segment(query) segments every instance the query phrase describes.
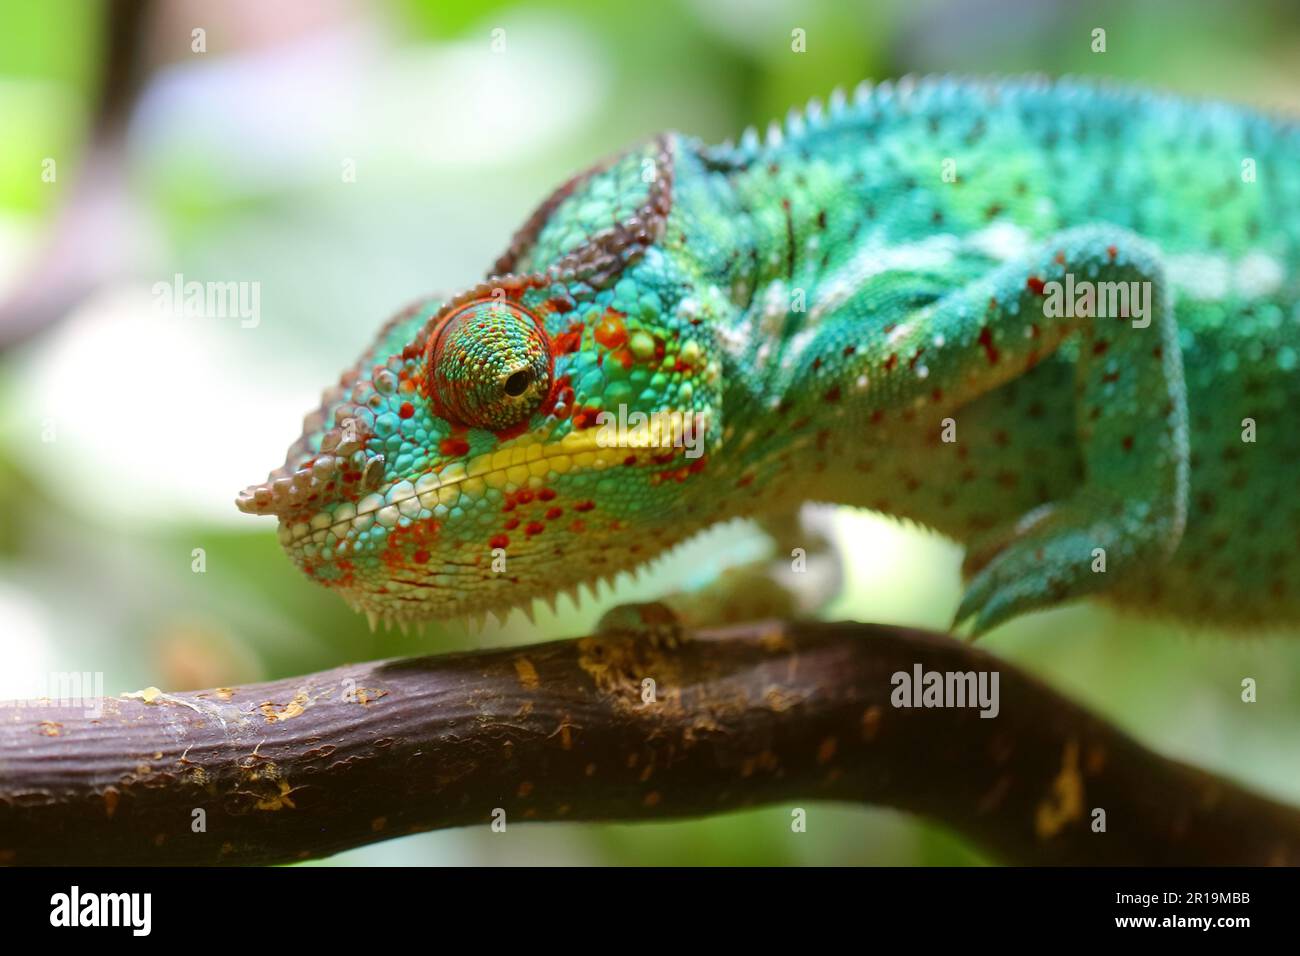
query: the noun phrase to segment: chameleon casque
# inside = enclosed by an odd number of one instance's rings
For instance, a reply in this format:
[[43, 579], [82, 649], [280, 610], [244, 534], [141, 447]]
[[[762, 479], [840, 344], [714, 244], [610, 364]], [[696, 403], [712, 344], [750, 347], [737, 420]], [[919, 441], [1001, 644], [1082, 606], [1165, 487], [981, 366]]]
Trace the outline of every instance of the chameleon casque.
[[[1217, 626], [1290, 625], [1300, 621], [1300, 426], [1300, 126], [1239, 107], [1081, 81], [1032, 78], [989, 82], [936, 78], [867, 87], [791, 115], [784, 127], [715, 147], [669, 132], [569, 180], [538, 208], [482, 282], [447, 300], [420, 301], [388, 322], [369, 351], [326, 394], [281, 468], [237, 498], [242, 511], [279, 517], [281, 541], [301, 570], [374, 618], [404, 622], [519, 606], [639, 565], [717, 521], [749, 516], [773, 532], [783, 555], [803, 543], [796, 515], [805, 501], [860, 506], [928, 526], [966, 545], [967, 590], [955, 617], [978, 634], [1013, 616], [1091, 594], [1129, 608]], [[1103, 316], [1102, 293], [1063, 316], [1055, 290], [1063, 282], [1136, 284], [1130, 304]], [[611, 442], [599, 424], [622, 409], [659, 423]], [[688, 428], [701, 437], [698, 456], [670, 433]]]

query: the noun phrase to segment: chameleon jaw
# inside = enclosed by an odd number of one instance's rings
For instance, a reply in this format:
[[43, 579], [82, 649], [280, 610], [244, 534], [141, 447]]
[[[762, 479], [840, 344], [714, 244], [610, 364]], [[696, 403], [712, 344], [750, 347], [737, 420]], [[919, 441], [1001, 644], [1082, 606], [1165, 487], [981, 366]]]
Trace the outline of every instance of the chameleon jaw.
[[[372, 618], [398, 624], [523, 608], [527, 612], [536, 598], [554, 600], [560, 581], [567, 577], [577, 586], [604, 573], [632, 571], [646, 558], [639, 548], [621, 549], [602, 544], [599, 560], [552, 559], [550, 547], [538, 552], [532, 543], [532, 529], [512, 547], [504, 533], [489, 541], [481, 523], [460, 522], [460, 511], [480, 511], [500, 496], [502, 504], [517, 495], [553, 495], [557, 480], [572, 472], [585, 475], [636, 465], [663, 467], [662, 436], [682, 426], [683, 413], [671, 413], [651, 431], [612, 442], [595, 427], [567, 433], [557, 441], [546, 441], [540, 433], [524, 436], [512, 446], [450, 463], [438, 471], [399, 481], [382, 492], [370, 492], [357, 501], [343, 501], [298, 518], [281, 516], [278, 538], [302, 571]], [[491, 577], [477, 571], [461, 574], [484, 559], [488, 548], [508, 548], [512, 569], [528, 566], [528, 573], [511, 575], [511, 589], [495, 589]], [[407, 547], [423, 549], [425, 556], [414, 559]], [[404, 544], [396, 551], [398, 536], [421, 544]], [[690, 413], [696, 421], [706, 420], [707, 413]], [[578, 502], [578, 513], [591, 508]], [[686, 473], [681, 465], [673, 473]]]
[[[317, 511], [310, 519], [290, 522], [281, 511], [280, 541], [288, 547], [308, 539], [318, 545], [328, 545], [331, 534], [338, 541], [346, 540], [352, 531], [362, 532], [376, 523], [391, 529], [398, 526], [402, 517], [415, 520], [440, 505], [451, 507], [462, 493], [482, 494], [488, 487], [505, 491], [542, 484], [550, 475], [562, 475], [574, 470], [594, 472], [627, 465], [629, 454], [647, 458], [663, 449], [664, 435], [683, 427], [683, 419], [690, 417], [694, 428], [708, 429], [708, 415], [675, 413], [613, 444], [602, 439], [600, 430], [570, 431], [556, 442], [547, 442], [548, 433], [494, 452], [483, 453], [465, 461], [453, 461], [436, 472], [426, 472], [413, 482], [405, 479], [396, 483], [384, 493], [370, 492], [355, 503], [346, 500], [333, 509]], [[242, 502], [253, 488], [240, 495]], [[251, 513], [276, 513], [269, 509]]]

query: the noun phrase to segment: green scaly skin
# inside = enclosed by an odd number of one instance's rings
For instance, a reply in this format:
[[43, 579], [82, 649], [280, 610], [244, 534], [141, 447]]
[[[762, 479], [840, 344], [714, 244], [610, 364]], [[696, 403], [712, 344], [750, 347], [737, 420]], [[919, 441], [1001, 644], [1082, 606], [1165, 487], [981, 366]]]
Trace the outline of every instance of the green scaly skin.
[[[516, 606], [634, 567], [714, 523], [738, 516], [776, 518], [811, 500], [865, 507], [933, 527], [968, 546], [968, 588], [957, 615], [979, 633], [1010, 617], [1093, 593], [1117, 604], [1195, 622], [1285, 626], [1300, 621], [1300, 431], [1293, 422], [1300, 400], [1300, 134], [1296, 126], [1233, 106], [1084, 83], [1031, 79], [990, 83], [935, 79], [876, 87], [791, 117], [783, 130], [714, 148], [672, 132], [574, 178], [543, 204], [481, 284], [447, 301], [420, 302], [388, 323], [373, 347], [312, 414], [282, 468], [238, 498], [243, 511], [279, 516], [281, 541], [303, 571], [371, 615], [402, 622]], [[1054, 318], [1051, 282], [1148, 282], [1147, 312]], [[620, 408], [703, 429], [698, 458], [681, 442], [611, 438], [597, 414]]]

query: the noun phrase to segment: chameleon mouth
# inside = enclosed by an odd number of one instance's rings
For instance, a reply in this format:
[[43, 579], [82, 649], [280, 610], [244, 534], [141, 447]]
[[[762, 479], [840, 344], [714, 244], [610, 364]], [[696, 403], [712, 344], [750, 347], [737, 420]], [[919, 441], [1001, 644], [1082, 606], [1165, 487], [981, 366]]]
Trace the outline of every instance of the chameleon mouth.
[[[549, 432], [506, 448], [450, 463], [437, 472], [427, 472], [415, 480], [400, 480], [384, 493], [373, 491], [354, 503], [346, 500], [329, 510], [320, 510], [305, 520], [289, 521], [286, 511], [258, 504], [267, 490], [283, 478], [244, 490], [236, 504], [247, 513], [275, 513], [281, 517], [279, 536], [286, 548], [310, 543], [320, 547], [337, 547], [353, 533], [361, 533], [375, 524], [392, 529], [404, 518], [413, 521], [436, 515], [435, 509], [455, 507], [462, 495], [480, 496], [490, 489], [504, 491], [543, 484], [550, 477], [576, 470], [589, 473], [611, 468], [664, 463], [663, 433], [656, 427], [608, 441], [600, 429], [571, 431], [555, 442], [547, 441]], [[708, 416], [696, 414], [690, 417], [700, 420]]]

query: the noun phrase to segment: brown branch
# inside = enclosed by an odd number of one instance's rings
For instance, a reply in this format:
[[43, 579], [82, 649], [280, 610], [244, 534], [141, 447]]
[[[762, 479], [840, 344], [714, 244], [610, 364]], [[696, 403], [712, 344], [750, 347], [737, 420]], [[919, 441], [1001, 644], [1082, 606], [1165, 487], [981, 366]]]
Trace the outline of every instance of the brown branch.
[[[942, 822], [1001, 860], [1020, 863], [1251, 864], [1300, 862], [1300, 813], [1200, 770], [1163, 758], [1004, 662], [945, 636], [872, 625], [765, 622], [698, 634], [682, 642], [617, 635], [482, 652], [350, 666], [298, 678], [232, 689], [106, 699], [98, 719], [75, 706], [29, 703], [0, 708], [0, 860], [20, 864], [270, 863], [315, 857], [422, 829], [489, 824], [497, 807], [511, 826], [530, 820], [621, 820], [709, 814], [755, 804], [835, 800], [890, 805]], [[927, 671], [999, 671], [1000, 713], [984, 720], [974, 708], [904, 709], [891, 706], [891, 675], [920, 665]], [[1106, 811], [1106, 833], [1091, 831], [1093, 808]], [[654, 679], [656, 703], [643, 703], [643, 679]], [[191, 832], [196, 809], [206, 815], [206, 832]]]

